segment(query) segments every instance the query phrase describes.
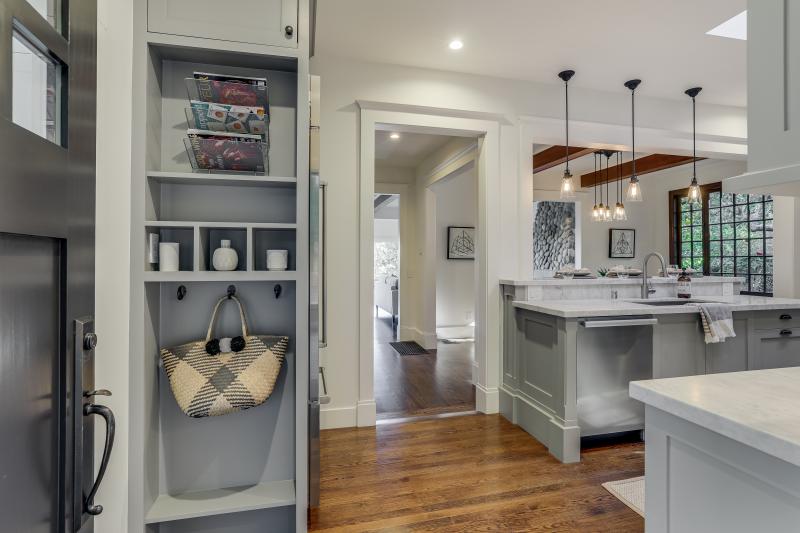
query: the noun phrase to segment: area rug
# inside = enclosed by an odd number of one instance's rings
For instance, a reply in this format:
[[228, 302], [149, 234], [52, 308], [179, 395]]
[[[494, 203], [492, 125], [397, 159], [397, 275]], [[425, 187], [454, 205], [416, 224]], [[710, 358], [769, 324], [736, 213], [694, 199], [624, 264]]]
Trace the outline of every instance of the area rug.
[[430, 353], [416, 342], [410, 341], [403, 341], [401, 342], [391, 342], [390, 344], [395, 351], [400, 355], [426, 355]]
[[645, 501], [645, 476], [632, 478], [623, 480], [607, 482], [602, 484], [605, 489], [641, 516], [644, 517]]

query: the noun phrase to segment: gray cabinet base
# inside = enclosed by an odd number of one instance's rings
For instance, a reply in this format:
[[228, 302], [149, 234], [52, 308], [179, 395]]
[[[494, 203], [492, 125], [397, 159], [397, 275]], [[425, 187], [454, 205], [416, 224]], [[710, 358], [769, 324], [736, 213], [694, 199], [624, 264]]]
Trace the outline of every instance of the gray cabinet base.
[[576, 425], [566, 425], [544, 408], [515, 391], [502, 387], [500, 391], [500, 402], [501, 414], [511, 422], [521, 427], [547, 447], [549, 452], [562, 462], [567, 463], [580, 462], [580, 428]]

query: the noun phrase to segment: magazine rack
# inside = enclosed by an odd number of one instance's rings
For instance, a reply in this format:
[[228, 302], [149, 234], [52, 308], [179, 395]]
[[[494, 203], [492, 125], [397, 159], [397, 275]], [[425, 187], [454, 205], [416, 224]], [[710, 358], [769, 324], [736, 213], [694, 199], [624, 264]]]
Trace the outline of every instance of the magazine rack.
[[261, 107], [267, 110], [269, 106], [267, 86], [261, 86], [243, 83], [213, 80], [203, 80], [192, 78], [186, 78], [185, 80], [190, 100], [256, 107]]
[[269, 114], [260, 115], [255, 113], [239, 113], [224, 110], [214, 111], [207, 111], [198, 107], [186, 107], [185, 112], [188, 128], [212, 131], [217, 131], [233, 133], [261, 135], [268, 143], [269, 123]]
[[235, 171], [261, 174], [265, 174], [269, 172], [268, 144], [262, 141], [244, 142], [233, 139], [184, 138], [184, 143], [192, 169], [196, 171]]

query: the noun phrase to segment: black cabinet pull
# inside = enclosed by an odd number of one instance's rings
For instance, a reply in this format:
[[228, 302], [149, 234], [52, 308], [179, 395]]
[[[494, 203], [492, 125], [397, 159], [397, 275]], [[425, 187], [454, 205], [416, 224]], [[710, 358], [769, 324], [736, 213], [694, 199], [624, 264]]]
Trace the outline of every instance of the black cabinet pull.
[[[95, 480], [89, 494], [86, 498], [84, 505], [84, 511], [90, 515], [95, 516], [101, 514], [103, 510], [103, 506], [94, 503], [94, 498], [106, 472], [115, 437], [115, 420], [112, 410], [105, 406], [91, 403], [84, 405], [83, 414], [86, 416], [100, 415], [106, 421], [106, 432], [105, 443], [100, 466]], [[111, 395], [106, 389], [99, 391], [93, 391], [92, 395]]]
[[778, 318], [781, 320], [791, 320], [792, 318], [792, 316], [788, 314], [783, 314]]
[[789, 329], [784, 329], [779, 332], [779, 334], [782, 336], [791, 336], [793, 332]]

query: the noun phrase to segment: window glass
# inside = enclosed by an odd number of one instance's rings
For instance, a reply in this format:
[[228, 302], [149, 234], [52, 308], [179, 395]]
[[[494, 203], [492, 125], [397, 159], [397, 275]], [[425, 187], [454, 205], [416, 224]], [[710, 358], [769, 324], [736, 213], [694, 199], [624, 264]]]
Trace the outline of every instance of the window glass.
[[[771, 195], [756, 195], [721, 193], [716, 185], [712, 188], [700, 203], [691, 203], [684, 193], [676, 191], [672, 193], [678, 213], [674, 219], [677, 226], [674, 232], [676, 241], [674, 249], [676, 254], [672, 262], [687, 268], [692, 267], [710, 275], [739, 276], [745, 279], [744, 292], [759, 294], [773, 294], [773, 243], [772, 239], [773, 221], [773, 204]], [[703, 219], [704, 208], [708, 219]]]
[[59, 63], [41, 51], [15, 29], [12, 36], [12, 119], [14, 123], [56, 144], [61, 144], [60, 127], [60, 101], [61, 67]]
[[27, 0], [27, 2], [49, 22], [54, 28], [59, 28], [59, 18], [58, 14], [60, 5], [60, 0]]

